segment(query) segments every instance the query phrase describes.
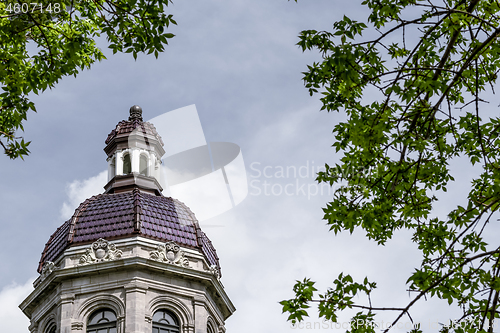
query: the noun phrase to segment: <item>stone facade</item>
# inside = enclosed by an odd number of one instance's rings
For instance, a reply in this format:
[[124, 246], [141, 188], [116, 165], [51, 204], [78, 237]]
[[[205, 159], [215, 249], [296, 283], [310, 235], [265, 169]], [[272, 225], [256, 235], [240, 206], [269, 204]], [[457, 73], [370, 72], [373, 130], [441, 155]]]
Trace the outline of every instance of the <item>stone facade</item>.
[[46, 263], [47, 268], [34, 283], [35, 289], [20, 306], [23, 311], [31, 320], [30, 333], [46, 333], [55, 324], [57, 333], [69, 333], [86, 332], [90, 316], [99, 309], [111, 309], [117, 316], [117, 333], [139, 333], [152, 332], [152, 317], [157, 310], [167, 310], [175, 316], [179, 325], [179, 332], [186, 333], [225, 333], [224, 322], [235, 310], [218, 277], [218, 272], [211, 269], [203, 256], [195, 250], [181, 247], [173, 242], [161, 243], [142, 237], [137, 237], [108, 242], [102, 238], [92, 244], [67, 249], [57, 262]]

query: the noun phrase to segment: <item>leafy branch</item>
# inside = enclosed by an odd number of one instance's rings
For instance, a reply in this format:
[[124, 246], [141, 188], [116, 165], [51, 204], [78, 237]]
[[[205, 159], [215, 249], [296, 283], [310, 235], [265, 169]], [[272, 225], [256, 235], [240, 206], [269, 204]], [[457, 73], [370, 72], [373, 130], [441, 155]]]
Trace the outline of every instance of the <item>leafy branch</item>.
[[[35, 105], [27, 99], [30, 93], [37, 94], [55, 86], [63, 77], [70, 75], [76, 76], [80, 71], [105, 58], [100, 49], [96, 46], [95, 39], [104, 34], [113, 53], [120, 52], [132, 53], [134, 59], [141, 52], [158, 56], [174, 35], [165, 31], [171, 24], [176, 24], [171, 15], [164, 12], [171, 0], [45, 0], [33, 8], [24, 0], [5, 0], [0, 3], [0, 82], [3, 91], [0, 95], [0, 143], [6, 155], [13, 159], [29, 155], [28, 142], [13, 134], [23, 130], [23, 124], [27, 119], [29, 111], [36, 111]], [[34, 54], [27, 51], [30, 43], [30, 50], [37, 50]]]
[[[318, 50], [323, 60], [310, 65], [302, 78], [311, 95], [321, 94], [322, 110], [345, 112], [348, 120], [334, 126], [335, 141], [332, 147], [343, 153], [339, 163], [318, 174], [317, 181], [332, 184], [343, 181], [345, 185], [336, 187], [333, 198], [324, 209], [324, 217], [333, 232], [364, 230], [367, 237], [383, 245], [400, 229], [409, 229], [422, 257], [421, 265], [408, 277], [409, 290], [417, 295], [404, 307], [372, 307], [370, 296], [375, 286], [367, 283], [355, 284], [349, 275], [341, 274], [334, 282], [335, 287], [313, 299], [314, 282], [306, 280], [296, 283], [295, 298], [281, 303], [290, 320], [304, 320], [310, 303], [319, 303], [319, 316], [335, 321], [339, 312], [349, 308], [363, 310], [354, 317], [365, 316], [370, 323], [377, 314], [384, 311], [400, 311], [393, 323], [393, 327], [406, 315], [414, 304], [428, 297], [437, 297], [461, 308], [463, 313], [456, 322], [473, 322], [475, 327], [443, 327], [442, 331], [469, 332], [492, 332], [494, 319], [499, 317], [500, 278], [499, 273], [499, 244], [488, 244], [484, 236], [494, 228], [489, 221], [497, 214], [500, 203], [500, 118], [495, 114], [480, 107], [486, 89], [490, 87], [493, 93], [500, 68], [499, 16], [500, 8], [498, 1], [476, 0], [448, 0], [437, 4], [431, 0], [366, 0], [362, 3], [371, 10], [367, 24], [345, 17], [334, 23], [332, 32], [309, 30], [302, 31], [298, 44], [303, 50]], [[458, 204], [444, 218], [435, 214], [438, 198], [455, 179], [449, 166], [456, 158], [469, 163], [477, 172], [466, 195], [454, 198]], [[369, 305], [354, 303], [351, 298], [360, 291], [367, 296]], [[369, 39], [362, 37], [368, 28], [381, 34]], [[371, 170], [361, 174], [355, 170]]]

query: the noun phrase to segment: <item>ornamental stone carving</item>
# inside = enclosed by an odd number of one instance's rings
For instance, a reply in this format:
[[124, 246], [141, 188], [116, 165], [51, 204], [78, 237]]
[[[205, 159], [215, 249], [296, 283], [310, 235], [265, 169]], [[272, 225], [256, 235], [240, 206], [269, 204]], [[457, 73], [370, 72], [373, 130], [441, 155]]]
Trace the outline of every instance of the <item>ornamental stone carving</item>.
[[150, 252], [150, 258], [157, 261], [164, 262], [184, 267], [189, 267], [189, 260], [185, 256], [185, 254], [175, 242], [172, 241], [165, 244], [159, 245], [155, 251]]
[[121, 258], [122, 254], [122, 250], [117, 250], [115, 245], [109, 242], [104, 239], [100, 238], [95, 242], [87, 249], [85, 254], [80, 257], [79, 264], [81, 265], [100, 262], [109, 261]]
[[55, 269], [55, 265], [53, 262], [49, 261], [48, 261], [44, 263], [40, 277], [42, 281], [43, 280], [46, 279], [54, 270]]
[[209, 272], [215, 276], [219, 281], [220, 277], [219, 271], [216, 265], [211, 265], [209, 268]]

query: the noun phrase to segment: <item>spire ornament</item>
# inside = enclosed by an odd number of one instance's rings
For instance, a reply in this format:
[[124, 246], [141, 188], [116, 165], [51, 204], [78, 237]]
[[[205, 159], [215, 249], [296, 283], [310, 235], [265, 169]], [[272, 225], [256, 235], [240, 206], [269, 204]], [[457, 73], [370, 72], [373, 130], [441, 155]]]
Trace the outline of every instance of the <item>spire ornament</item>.
[[143, 121], [142, 114], [142, 109], [140, 106], [136, 105], [135, 105], [131, 107], [129, 111], [130, 112], [129, 121], [131, 121], [138, 120], [142, 122]]

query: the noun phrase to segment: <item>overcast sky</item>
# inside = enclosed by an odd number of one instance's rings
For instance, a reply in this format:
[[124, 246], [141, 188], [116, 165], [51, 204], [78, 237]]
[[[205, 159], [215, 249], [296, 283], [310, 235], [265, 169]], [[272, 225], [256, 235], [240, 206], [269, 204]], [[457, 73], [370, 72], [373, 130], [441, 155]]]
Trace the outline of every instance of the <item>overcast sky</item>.
[[[320, 112], [318, 96], [310, 97], [301, 80], [306, 65], [319, 58], [316, 53], [303, 53], [295, 44], [302, 29], [330, 30], [333, 22], [345, 15], [364, 20], [365, 9], [357, 2], [323, 0], [291, 2], [284, 0], [203, 0], [178, 0], [170, 8], [178, 25], [171, 30], [177, 34], [159, 57], [139, 55], [136, 62], [131, 55], [116, 54], [104, 50], [108, 58], [74, 78], [65, 78], [52, 90], [33, 97], [39, 113], [30, 113], [25, 124], [25, 139], [32, 140], [30, 156], [23, 161], [0, 158], [1, 177], [0, 186], [2, 240], [0, 255], [2, 266], [0, 277], [0, 319], [3, 331], [14, 333], [27, 332], [28, 321], [17, 306], [31, 290], [41, 252], [49, 237], [65, 220], [82, 200], [100, 190], [106, 181], [100, 173], [106, 169], [105, 138], [119, 121], [127, 118], [130, 105], [141, 105], [146, 120], [195, 103], [207, 141], [231, 142], [239, 145], [246, 167], [249, 185], [247, 198], [233, 209], [200, 223], [218, 251], [222, 269], [222, 281], [237, 310], [226, 322], [227, 333], [288, 332], [292, 330], [278, 302], [293, 296], [292, 289], [295, 280], [310, 276], [323, 289], [342, 271], [361, 279], [367, 276], [378, 283], [379, 289], [371, 300], [378, 306], [403, 306], [409, 300], [404, 286], [408, 275], [419, 263], [415, 246], [409, 242], [409, 235], [401, 232], [383, 249], [364, 239], [362, 233], [333, 235], [323, 221], [321, 209], [330, 197], [327, 190], [316, 187], [312, 174], [316, 167], [337, 161], [339, 157], [330, 146], [334, 140], [331, 130], [343, 115]], [[434, 322], [446, 316], [447, 308], [438, 302], [429, 302], [416, 309], [413, 318], [423, 323]], [[303, 169], [309, 176], [274, 174], [282, 168]], [[279, 193], [288, 183], [291, 195]], [[382, 320], [392, 319], [387, 314]], [[467, 171], [456, 169], [464, 175]]]

